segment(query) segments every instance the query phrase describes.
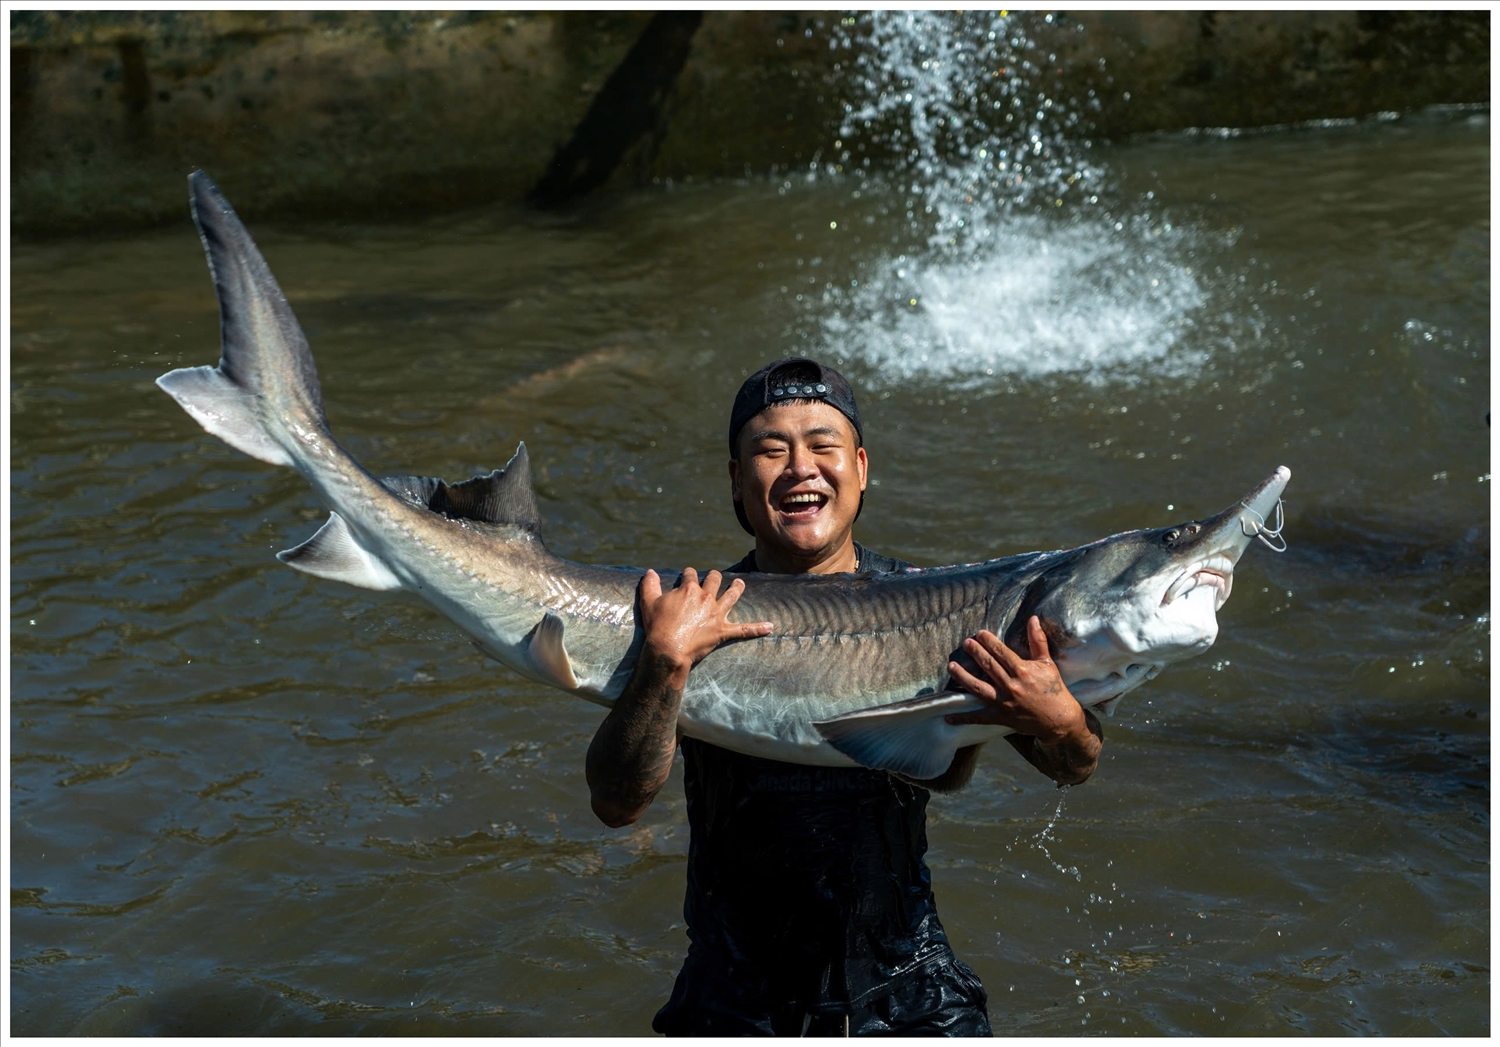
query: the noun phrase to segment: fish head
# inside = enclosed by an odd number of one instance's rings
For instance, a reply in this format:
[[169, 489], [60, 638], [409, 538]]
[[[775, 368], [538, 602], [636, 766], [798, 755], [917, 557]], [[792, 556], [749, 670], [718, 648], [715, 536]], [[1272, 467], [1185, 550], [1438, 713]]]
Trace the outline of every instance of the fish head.
[[1025, 622], [1033, 613], [1041, 618], [1062, 677], [1081, 703], [1108, 715], [1116, 698], [1154, 676], [1167, 665], [1206, 651], [1218, 637], [1217, 613], [1232, 591], [1234, 567], [1257, 536], [1269, 544], [1280, 536], [1280, 526], [1272, 524], [1291, 471], [1283, 466], [1219, 514], [1166, 527], [1126, 532], [1083, 546], [1035, 581], [1006, 639], [1025, 652]]

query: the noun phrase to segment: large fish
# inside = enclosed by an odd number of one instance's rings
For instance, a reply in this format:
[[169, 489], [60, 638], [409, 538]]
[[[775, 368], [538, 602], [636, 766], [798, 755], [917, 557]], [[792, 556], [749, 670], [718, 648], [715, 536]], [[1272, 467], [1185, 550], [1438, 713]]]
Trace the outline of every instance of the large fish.
[[[980, 699], [951, 689], [946, 666], [965, 638], [987, 627], [1024, 652], [1026, 619], [1039, 614], [1063, 678], [1080, 704], [1107, 715], [1117, 700], [1170, 664], [1208, 649], [1217, 635], [1216, 613], [1229, 595], [1234, 567], [1253, 538], [1272, 541], [1280, 533], [1280, 495], [1291, 474], [1282, 466], [1226, 510], [1204, 520], [1115, 535], [1074, 549], [1010, 556], [980, 564], [883, 574], [820, 576], [748, 575], [736, 618], [775, 623], [773, 635], [720, 646], [693, 669], [679, 715], [680, 732], [744, 753], [804, 764], [882, 768], [919, 780], [947, 772], [958, 750], [1010, 733], [995, 726], [951, 726], [944, 716], [981, 707]], [[415, 592], [464, 630], [486, 652], [525, 677], [609, 706], [628, 681], [642, 641], [633, 610], [642, 569], [583, 565], [554, 556], [543, 544], [524, 443], [505, 468], [458, 483], [423, 477], [375, 478], [336, 442], [326, 425], [314, 360], [293, 311], [243, 225], [211, 179], [197, 171], [190, 177], [191, 203], [220, 303], [222, 352], [218, 367], [177, 368], [157, 381], [208, 432], [256, 459], [298, 469], [332, 510], [329, 521], [307, 541], [277, 557], [299, 571], [365, 588]], [[672, 586], [678, 572], [661, 571], [664, 586]]]

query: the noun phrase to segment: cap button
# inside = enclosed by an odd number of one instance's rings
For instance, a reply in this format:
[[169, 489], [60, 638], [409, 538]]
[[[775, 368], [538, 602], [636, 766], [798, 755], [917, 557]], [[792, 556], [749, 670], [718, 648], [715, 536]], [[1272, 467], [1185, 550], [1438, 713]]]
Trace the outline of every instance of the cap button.
[[784, 393], [785, 390], [782, 388], [777, 388], [773, 390], [772, 395], [776, 397], [781, 397]]
[[827, 386], [821, 383], [816, 386], [816, 391], [821, 394], [827, 392]]

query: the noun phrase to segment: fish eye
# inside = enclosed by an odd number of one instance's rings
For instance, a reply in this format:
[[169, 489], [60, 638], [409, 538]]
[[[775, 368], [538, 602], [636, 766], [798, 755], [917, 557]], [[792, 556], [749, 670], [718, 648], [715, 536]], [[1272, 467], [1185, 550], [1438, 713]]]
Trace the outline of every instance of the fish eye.
[[1186, 526], [1186, 533], [1189, 535], [1193, 535], [1199, 532], [1200, 527], [1197, 523], [1193, 523]]
[[1164, 540], [1169, 543], [1176, 541], [1180, 534], [1180, 532], [1177, 528], [1173, 528], [1164, 535]]

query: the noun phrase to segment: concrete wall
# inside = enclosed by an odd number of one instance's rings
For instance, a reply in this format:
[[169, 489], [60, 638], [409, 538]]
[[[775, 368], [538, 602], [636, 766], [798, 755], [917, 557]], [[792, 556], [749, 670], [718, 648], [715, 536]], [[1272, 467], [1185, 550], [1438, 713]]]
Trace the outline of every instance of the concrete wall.
[[1099, 95], [1104, 105], [1097, 118], [1102, 132], [1112, 136], [1145, 131], [1191, 127], [1245, 127], [1367, 115], [1383, 111], [1404, 111], [1440, 103], [1489, 103], [1489, 12], [1395, 11], [1369, 12], [1348, 11], [1118, 12], [1106, 10], [1078, 16], [1086, 31], [1068, 55], [1076, 69], [1102, 57], [1113, 80]]
[[186, 12], [119, 15], [73, 12], [11, 15], [13, 224], [22, 233], [151, 222], [182, 213], [185, 173], [200, 165], [211, 172], [246, 210], [290, 214], [385, 214], [517, 196], [533, 181], [645, 23], [645, 16], [503, 13]]
[[[201, 165], [224, 184], [240, 208], [262, 214], [384, 216], [521, 198], [586, 111], [593, 96], [639, 34], [650, 14], [594, 12], [11, 12], [12, 221], [18, 235], [45, 235], [148, 224], [182, 217], [186, 171]], [[1489, 12], [1173, 12], [1060, 13], [1034, 31], [1058, 62], [1048, 71], [1065, 97], [1095, 90], [1101, 102], [1089, 133], [1103, 137], [1190, 126], [1245, 126], [1489, 100]], [[625, 159], [615, 181], [724, 176], [806, 162], [832, 139], [843, 94], [828, 42], [837, 12], [709, 12], [660, 126]]]

